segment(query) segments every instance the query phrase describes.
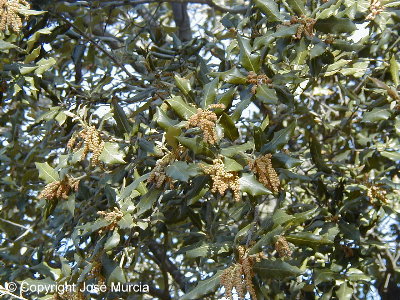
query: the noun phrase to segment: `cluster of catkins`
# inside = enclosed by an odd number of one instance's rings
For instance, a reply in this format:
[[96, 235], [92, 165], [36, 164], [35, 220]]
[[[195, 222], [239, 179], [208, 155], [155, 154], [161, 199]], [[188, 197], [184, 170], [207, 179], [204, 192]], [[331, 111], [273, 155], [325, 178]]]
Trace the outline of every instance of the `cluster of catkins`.
[[212, 104], [204, 110], [200, 108], [198, 108], [196, 113], [189, 118], [187, 127], [199, 127], [203, 133], [203, 140], [210, 144], [214, 144], [217, 142], [216, 123], [218, 118], [216, 114], [210, 109], [225, 109], [225, 104]]
[[382, 5], [380, 0], [371, 0], [371, 3], [369, 8], [370, 12], [367, 16], [366, 19], [369, 20], [374, 20], [376, 16], [380, 14], [384, 9], [384, 8]]
[[294, 39], [301, 39], [303, 35], [304, 36], [310, 37], [310, 38], [314, 36], [314, 26], [316, 22], [316, 20], [312, 18], [303, 15], [299, 17], [295, 16], [293, 16], [290, 21], [284, 25], [300, 24], [295, 35], [294, 34]]
[[377, 186], [370, 186], [367, 191], [367, 195], [372, 203], [373, 199], [376, 199], [383, 203], [387, 203], [387, 199], [386, 196], [387, 192]]
[[251, 84], [253, 85], [251, 90], [252, 94], [256, 94], [256, 91], [258, 87], [264, 84], [269, 84], [273, 81], [264, 74], [257, 75], [255, 72], [251, 71], [250, 71], [247, 76], [247, 83]]
[[73, 178], [68, 176], [66, 176], [63, 180], [59, 181], [55, 181], [46, 185], [45, 187], [38, 196], [38, 198], [43, 199], [49, 200], [58, 199], [67, 199], [69, 194], [72, 190], [77, 191], [78, 189], [79, 184], [79, 180]]
[[272, 165], [271, 159], [272, 155], [268, 153], [254, 160], [249, 160], [248, 163], [250, 168], [254, 173], [258, 175], [259, 180], [265, 186], [273, 192], [278, 192], [280, 189], [280, 181], [278, 176], [275, 170]]
[[238, 247], [239, 258], [238, 263], [231, 266], [224, 270], [220, 277], [220, 283], [224, 286], [226, 298], [233, 300], [233, 294], [232, 290], [235, 289], [239, 299], [244, 299], [247, 292], [249, 293], [252, 299], [257, 299], [256, 293], [254, 287], [252, 280], [254, 275], [253, 270], [253, 266], [255, 262], [258, 262], [265, 258], [264, 254], [261, 252], [253, 255], [249, 255], [247, 250], [242, 246]]
[[225, 194], [226, 190], [230, 188], [233, 192], [234, 198], [236, 201], [240, 201], [240, 188], [239, 179], [238, 175], [234, 172], [226, 172], [224, 164], [222, 159], [218, 158], [213, 160], [213, 165], [207, 166], [202, 164], [200, 165], [205, 173], [211, 176], [213, 183], [211, 191], [216, 192], [218, 191], [221, 195]]
[[278, 237], [275, 243], [275, 249], [278, 253], [280, 257], [291, 257], [291, 256], [293, 252], [289, 244], [284, 236], [278, 236]]
[[89, 274], [89, 278], [96, 278], [98, 283], [98, 285], [105, 285], [106, 283], [106, 279], [102, 273], [102, 264], [97, 258], [92, 264], [92, 268]]
[[181, 145], [178, 148], [171, 152], [169, 152], [156, 162], [156, 164], [149, 177], [147, 181], [150, 183], [150, 182], [154, 182], [155, 183], [157, 188], [160, 188], [164, 183], [165, 182], [170, 182], [170, 186], [171, 190], [173, 188], [172, 183], [172, 179], [166, 175], [165, 170], [166, 168], [176, 160], [179, 159], [184, 149]]
[[[85, 158], [89, 152], [92, 152], [91, 165], [99, 165], [99, 158], [104, 148], [104, 142], [101, 137], [100, 132], [93, 126], [85, 126], [81, 131], [73, 135], [66, 146], [70, 149], [72, 149], [75, 151], [83, 146], [83, 151], [81, 156], [81, 160], [85, 159]], [[76, 144], [78, 138], [82, 139]]]
[[85, 300], [86, 298], [81, 290], [81, 284], [78, 284], [76, 290], [77, 291], [65, 291], [61, 293], [61, 292], [59, 293], [57, 292], [53, 295], [52, 300]]
[[19, 14], [19, 9], [29, 9], [30, 7], [29, 3], [24, 0], [0, 0], [0, 30], [3, 31], [9, 28], [16, 32], [20, 31], [22, 27], [22, 20]]
[[98, 233], [102, 233], [104, 231], [110, 231], [114, 230], [117, 226], [117, 224], [121, 219], [123, 216], [123, 212], [121, 211], [116, 207], [114, 207], [114, 210], [110, 212], [102, 211], [98, 211], [97, 214], [103, 217], [106, 221], [110, 222], [110, 224], [106, 226], [101, 228]]

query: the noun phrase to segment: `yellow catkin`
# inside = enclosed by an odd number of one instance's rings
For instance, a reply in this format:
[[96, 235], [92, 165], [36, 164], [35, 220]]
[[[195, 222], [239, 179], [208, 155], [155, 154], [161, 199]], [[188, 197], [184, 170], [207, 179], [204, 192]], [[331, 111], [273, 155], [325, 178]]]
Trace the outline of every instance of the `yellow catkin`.
[[98, 211], [97, 214], [102, 217], [107, 221], [111, 223], [110, 224], [101, 228], [99, 231], [99, 233], [101, 233], [105, 231], [111, 231], [115, 229], [118, 225], [117, 223], [121, 220], [123, 216], [123, 212], [121, 211], [116, 207], [114, 207], [114, 210], [110, 212], [104, 211]]
[[370, 12], [367, 16], [366, 19], [369, 20], [374, 20], [376, 16], [380, 14], [384, 9], [383, 5], [382, 5], [380, 0], [371, 0], [371, 3], [369, 8]]
[[4, 31], [8, 28], [16, 32], [20, 31], [22, 27], [22, 19], [19, 13], [19, 9], [29, 9], [30, 7], [29, 3], [24, 0], [0, 0], [0, 31]]
[[203, 140], [210, 144], [214, 144], [217, 142], [216, 123], [218, 118], [216, 114], [210, 109], [224, 109], [226, 105], [222, 104], [212, 104], [204, 110], [200, 108], [198, 108], [196, 113], [189, 118], [187, 128], [195, 127], [199, 127], [203, 134]]
[[239, 258], [237, 263], [231, 266], [224, 270], [220, 277], [220, 283], [224, 286], [225, 290], [225, 296], [229, 299], [233, 300], [233, 290], [234, 288], [239, 299], [245, 299], [246, 292], [250, 293], [251, 299], [257, 299], [257, 297], [254, 286], [252, 280], [254, 276], [253, 268], [254, 264], [262, 259], [266, 258], [262, 252], [256, 254], [250, 255], [248, 253], [248, 249], [245, 249], [242, 245], [237, 248]]
[[278, 237], [275, 243], [275, 249], [278, 253], [280, 257], [291, 257], [292, 253], [292, 251], [289, 244], [284, 236], [278, 236]]
[[77, 191], [78, 189], [79, 184], [79, 180], [73, 178], [68, 176], [66, 176], [63, 180], [59, 181], [55, 181], [46, 185], [45, 187], [38, 196], [39, 199], [53, 200], [54, 199], [67, 199], [69, 194], [72, 190]]
[[101, 271], [103, 266], [99, 260], [97, 260], [93, 262], [91, 272], [90, 270], [89, 276], [93, 278], [96, 278], [98, 282], [98, 285], [105, 285], [106, 283], [106, 279], [103, 275]]
[[169, 182], [170, 184], [171, 189], [173, 188], [172, 183], [172, 179], [166, 175], [166, 168], [175, 161], [179, 159], [184, 151], [186, 150], [181, 146], [178, 147], [178, 148], [171, 152], [169, 152], [160, 159], [158, 159], [154, 168], [151, 172], [147, 182], [151, 183], [151, 182], [155, 183], [156, 187], [159, 188], [165, 183], [163, 182]]
[[367, 195], [372, 203], [373, 199], [377, 199], [379, 201], [383, 203], [387, 203], [387, 199], [386, 196], [387, 192], [384, 190], [376, 186], [370, 186], [367, 191]]
[[314, 26], [316, 22], [316, 20], [312, 18], [303, 15], [299, 17], [295, 16], [293, 16], [290, 21], [291, 22], [285, 23], [285, 25], [300, 24], [295, 35], [292, 37], [295, 39], [300, 39], [304, 36], [306, 36], [310, 38], [314, 36]]
[[250, 168], [254, 173], [258, 175], [259, 180], [265, 186], [273, 192], [278, 192], [280, 189], [280, 181], [278, 176], [275, 170], [272, 165], [271, 159], [272, 155], [268, 153], [254, 160], [248, 160], [248, 164]]
[[250, 71], [247, 76], [247, 83], [251, 84], [253, 85], [251, 91], [254, 94], [256, 94], [256, 91], [258, 87], [264, 84], [268, 84], [272, 83], [272, 80], [270, 79], [264, 74], [257, 75], [255, 72], [251, 71]]
[[225, 194], [226, 190], [230, 188], [233, 192], [234, 198], [236, 201], [240, 201], [240, 189], [239, 178], [236, 172], [226, 172], [224, 164], [222, 159], [218, 158], [213, 160], [213, 165], [207, 166], [202, 164], [200, 165], [205, 173], [211, 176], [212, 182], [213, 182], [211, 191], [214, 193], [218, 191], [221, 195]]
[[[90, 151], [92, 153], [91, 164], [94, 165], [99, 165], [99, 158], [104, 148], [105, 143], [102, 139], [99, 131], [93, 126], [85, 126], [78, 134], [74, 134], [68, 142], [66, 147], [75, 151], [83, 146], [82, 154], [80, 159], [83, 160], [87, 155]], [[81, 140], [77, 143], [76, 143], [79, 138]]]

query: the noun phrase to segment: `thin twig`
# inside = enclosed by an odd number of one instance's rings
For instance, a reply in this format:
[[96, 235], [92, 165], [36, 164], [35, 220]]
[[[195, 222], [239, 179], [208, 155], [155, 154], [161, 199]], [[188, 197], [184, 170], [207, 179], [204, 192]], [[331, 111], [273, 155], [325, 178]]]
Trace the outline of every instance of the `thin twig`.
[[72, 23], [66, 18], [60, 14], [61, 15], [55, 15], [61, 18], [66, 23], [75, 29], [80, 35], [86, 39], [107, 56], [118, 66], [132, 79], [138, 81], [138, 78], [137, 78], [127, 70], [125, 66], [122, 64], [112, 55], [105, 49], [100, 45], [97, 43], [89, 36]]
[[165, 2], [169, 3], [173, 2], [178, 3], [192, 3], [209, 5], [211, 7], [219, 11], [228, 13], [241, 14], [245, 13], [247, 11], [248, 7], [235, 8], [231, 8], [218, 5], [214, 1], [210, 0], [122, 0], [118, 1], [100, 1], [102, 5], [102, 7], [108, 6], [112, 6], [114, 7], [118, 6], [131, 5], [136, 5], [148, 3], [161, 3]]

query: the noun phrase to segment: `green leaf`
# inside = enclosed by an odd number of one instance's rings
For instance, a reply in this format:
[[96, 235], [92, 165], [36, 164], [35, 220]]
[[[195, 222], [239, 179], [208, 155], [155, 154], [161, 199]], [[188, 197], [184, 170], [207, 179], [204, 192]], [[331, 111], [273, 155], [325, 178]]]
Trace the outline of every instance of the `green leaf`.
[[282, 129], [277, 132], [275, 132], [271, 141], [264, 145], [261, 149], [261, 153], [263, 154], [268, 153], [272, 153], [276, 152], [282, 148], [283, 146], [287, 144], [294, 132], [294, 130], [296, 126], [296, 121], [291, 122], [286, 128]]
[[42, 77], [42, 74], [49, 69], [54, 65], [56, 64], [56, 60], [55, 59], [51, 57], [52, 58], [46, 59], [42, 58], [41, 60], [37, 62], [37, 64], [38, 68], [35, 70], [35, 74], [39, 77]]
[[279, 167], [283, 167], [289, 169], [302, 164], [302, 161], [298, 159], [292, 157], [284, 153], [275, 153], [272, 158], [273, 158], [273, 160], [278, 166]]
[[324, 269], [320, 270], [321, 269], [315, 269], [315, 284], [317, 285], [322, 282], [330, 282], [334, 280], [343, 278], [343, 275], [340, 274], [336, 272], [334, 272], [328, 269]]
[[224, 162], [225, 170], [228, 172], [237, 172], [243, 170], [243, 166], [237, 162], [236, 161], [236, 160], [226, 157], [223, 158]]
[[318, 19], [314, 27], [316, 30], [325, 33], [350, 33], [356, 30], [357, 28], [355, 24], [349, 19], [345, 18], [339, 18], [331, 16], [331, 17], [324, 19]]
[[175, 75], [174, 77], [176, 85], [181, 91], [184, 95], [188, 97], [192, 100], [193, 100], [190, 93], [192, 89], [191, 88], [190, 82], [188, 79], [180, 77], [181, 76]]
[[396, 87], [397, 86], [399, 85], [399, 64], [396, 60], [395, 56], [394, 54], [390, 60], [390, 71], [392, 78], [393, 81]]
[[268, 88], [268, 85], [262, 84], [264, 85], [259, 85], [256, 90], [256, 98], [266, 104], [277, 104], [278, 100], [278, 98], [276, 94], [276, 91], [273, 89]]
[[40, 115], [35, 121], [35, 123], [38, 123], [43, 120], [48, 121], [55, 119], [55, 118], [59, 112], [60, 111], [60, 107], [56, 106], [57, 107], [52, 107], [47, 111]]
[[332, 244], [333, 242], [324, 236], [316, 235], [310, 232], [298, 232], [300, 233], [293, 234], [286, 236], [287, 241], [288, 241], [296, 245], [304, 246], [308, 246], [313, 248], [321, 245]]
[[239, 153], [241, 153], [245, 152], [254, 148], [254, 143], [249, 141], [245, 143], [240, 145], [236, 145], [224, 148], [221, 148], [221, 154], [224, 156], [232, 157]]
[[166, 101], [180, 117], [186, 120], [188, 120], [191, 116], [197, 112], [196, 108], [188, 104], [184, 101], [182, 97], [178, 96], [175, 96], [170, 99], [166, 100]]
[[295, 13], [301, 16], [302, 15], [306, 15], [307, 13], [305, 6], [305, 1], [301, 0], [287, 0], [287, 2], [292, 9]]
[[390, 117], [391, 113], [389, 110], [390, 109], [375, 107], [372, 111], [364, 113], [363, 117], [362, 122], [373, 122], [371, 123], [377, 122], [382, 120], [386, 120]]
[[206, 295], [215, 290], [220, 284], [220, 277], [223, 271], [221, 270], [220, 270], [213, 276], [205, 280], [200, 281], [197, 285], [197, 286], [180, 298], [180, 300], [185, 300], [202, 299], [204, 295]]
[[[40, 55], [41, 49], [42, 48], [40, 44], [38, 47], [33, 50], [30, 54], [25, 57], [24, 63], [27, 64], [31, 63], [33, 61]], [[22, 75], [22, 70], [21, 73]]]
[[267, 114], [263, 121], [261, 125], [260, 124], [260, 128], [263, 132], [269, 124], [269, 117]]
[[131, 228], [135, 225], [134, 221], [132, 217], [129, 213], [127, 213], [119, 220], [117, 224], [120, 229], [127, 229]]
[[[221, 95], [218, 101], [218, 103], [223, 104], [225, 105], [225, 109], [229, 109], [231, 107], [233, 99], [237, 89], [236, 87], [233, 87], [228, 90], [228, 91]], [[217, 114], [219, 113], [219, 109], [214, 110]]]
[[316, 9], [322, 12], [318, 14], [316, 19], [325, 19], [329, 17], [333, 16], [337, 14], [339, 8], [340, 8], [343, 1], [341, 0], [337, 0], [330, 2], [324, 4], [318, 8]]
[[176, 161], [168, 166], [166, 169], [166, 175], [173, 178], [173, 179], [182, 181], [187, 182], [188, 182], [189, 178], [200, 174], [200, 171], [196, 164], [187, 164], [186, 162], [180, 161]]
[[35, 165], [39, 172], [39, 178], [43, 179], [46, 183], [50, 183], [59, 180], [59, 176], [57, 172], [46, 162], [44, 163], [40, 163], [36, 162]]
[[297, 276], [303, 273], [299, 268], [288, 263], [280, 260], [263, 260], [260, 262], [255, 264], [253, 270], [259, 275], [264, 278], [283, 279], [290, 277]]
[[8, 50], [10, 49], [17, 48], [17, 46], [11, 43], [7, 42], [3, 40], [0, 40], [0, 51]]
[[229, 252], [231, 249], [231, 243], [204, 243], [200, 242], [199, 246], [195, 246], [194, 248], [187, 251], [186, 252], [186, 257], [190, 258], [203, 257], [207, 257], [207, 258], [223, 253]]
[[256, 177], [252, 174], [244, 174], [239, 180], [240, 186], [240, 190], [249, 194], [253, 196], [257, 196], [261, 195], [272, 194], [272, 192], [257, 180]]
[[276, 210], [272, 217], [272, 219], [274, 226], [276, 226], [281, 225], [295, 218], [293, 217], [295, 216], [289, 215], [283, 210], [281, 209], [277, 209], [279, 210]]
[[317, 206], [313, 208], [304, 212], [297, 213], [293, 215], [294, 219], [293, 218], [290, 222], [291, 225], [298, 225], [302, 224], [306, 221], [308, 221], [310, 220], [317, 215], [320, 211]]
[[119, 145], [116, 143], [105, 142], [103, 150], [100, 155], [99, 159], [103, 162], [107, 164], [114, 164], [125, 163], [124, 159], [123, 159], [125, 155], [123, 151], [119, 149]]
[[48, 11], [41, 11], [26, 9], [19, 9], [18, 12], [23, 15], [25, 16], [38, 15], [44, 14]]
[[165, 130], [166, 130], [174, 126], [179, 123], [179, 121], [178, 120], [174, 120], [168, 117], [166, 113], [161, 109], [158, 107], [156, 107], [155, 121], [156, 121], [159, 126]]
[[321, 145], [317, 139], [310, 132], [310, 151], [312, 159], [316, 166], [318, 170], [325, 172], [329, 174], [333, 172], [332, 171], [328, 166], [324, 160], [322, 156], [322, 149]]
[[239, 60], [242, 65], [245, 69], [249, 71], [253, 71], [257, 74], [260, 68], [260, 55], [258, 54], [253, 54], [252, 52], [252, 48], [250, 44], [250, 40], [246, 38], [239, 35], [237, 36], [240, 49], [240, 53]]
[[38, 30], [31, 36], [27, 42], [27, 52], [30, 52], [37, 41], [39, 40], [41, 34], [42, 35], [46, 35], [51, 34], [51, 30], [48, 28], [45, 28]]
[[246, 84], [247, 80], [247, 77], [242, 74], [236, 67], [224, 72], [215, 72], [210, 74], [211, 76], [215, 76], [224, 81], [225, 82], [232, 84]]
[[260, 9], [268, 18], [268, 21], [274, 22], [275, 21], [283, 21], [284, 17], [280, 14], [278, 5], [277, 5], [276, 1], [272, 0], [255, 0], [254, 2], [256, 7]]
[[275, 228], [263, 235], [261, 237], [254, 245], [249, 251], [249, 254], [255, 254], [261, 251], [261, 247], [266, 246], [270, 246], [274, 244], [274, 237], [281, 234], [284, 230], [285, 229], [281, 226], [279, 225], [275, 227]]
[[112, 235], [108, 238], [104, 246], [104, 250], [106, 251], [110, 250], [114, 248], [119, 244], [120, 240], [120, 236], [118, 232], [118, 230], [114, 230]]
[[395, 151], [390, 151], [392, 152], [386, 151], [381, 151], [380, 153], [381, 155], [394, 161], [400, 161], [400, 153]]
[[203, 96], [201, 102], [201, 106], [202, 108], [206, 108], [210, 105], [214, 103], [216, 98], [219, 79], [220, 78], [216, 77], [210, 82], [205, 85], [203, 91]]
[[336, 295], [338, 298], [338, 300], [349, 300], [352, 298], [353, 292], [353, 288], [350, 286], [349, 286], [347, 282], [343, 282], [340, 286], [338, 290], [336, 291]]
[[239, 136], [239, 132], [235, 125], [235, 124], [231, 118], [225, 113], [222, 113], [222, 114], [219, 120], [219, 124], [224, 128], [224, 135], [229, 139], [232, 141], [235, 141]]
[[202, 138], [198, 137], [193, 138], [181, 137], [177, 137], [177, 140], [184, 146], [188, 148], [194, 152], [197, 155], [201, 154], [209, 156], [214, 156], [214, 152], [209, 149], [207, 144], [204, 142]]
[[292, 24], [294, 25], [286, 26], [282, 26], [278, 28], [277, 29], [271, 36], [264, 36], [257, 40], [257, 47], [267, 44], [272, 41], [271, 37], [280, 38], [290, 38], [297, 33], [298, 27], [301, 25], [297, 24]]
[[120, 131], [128, 134], [130, 134], [132, 129], [130, 125], [127, 117], [122, 107], [118, 104], [118, 100], [114, 98], [112, 101], [113, 115], [118, 127], [122, 130]]
[[139, 216], [143, 214], [145, 212], [151, 209], [160, 196], [162, 192], [162, 191], [157, 189], [153, 189], [149, 191], [149, 192], [142, 196], [137, 206], [138, 211], [137, 214]]

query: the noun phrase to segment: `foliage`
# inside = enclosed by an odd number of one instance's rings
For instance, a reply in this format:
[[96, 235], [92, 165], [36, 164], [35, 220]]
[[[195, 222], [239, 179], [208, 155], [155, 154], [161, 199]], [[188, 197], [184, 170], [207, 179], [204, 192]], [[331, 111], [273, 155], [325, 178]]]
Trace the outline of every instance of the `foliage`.
[[[169, 3], [145, 3], [133, 5], [123, 1], [62, 1], [34, 3], [35, 10], [21, 10], [26, 22], [20, 33], [7, 28], [0, 33], [1, 110], [0, 114], [1, 272], [1, 281], [68, 284], [127, 282], [149, 284], [150, 291], [128, 294], [108, 290], [92, 297], [99, 299], [216, 299], [228, 294], [249, 291], [260, 299], [393, 299], [399, 292], [399, 201], [400, 121], [399, 70], [400, 10], [398, 1], [340, 0], [318, 1], [290, 0], [284, 1], [254, 0], [244, 13], [225, 13], [217, 6], [195, 6], [206, 17], [197, 25], [198, 31], [190, 41], [182, 42], [177, 36]], [[27, 299], [63, 299], [62, 295], [23, 293]], [[223, 273], [225, 286], [243, 291], [224, 291], [219, 280]], [[90, 299], [88, 294], [76, 293], [78, 299]]]

